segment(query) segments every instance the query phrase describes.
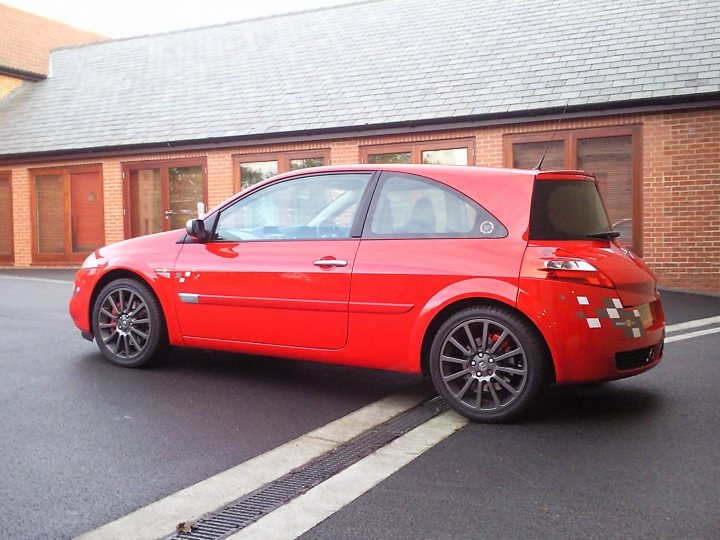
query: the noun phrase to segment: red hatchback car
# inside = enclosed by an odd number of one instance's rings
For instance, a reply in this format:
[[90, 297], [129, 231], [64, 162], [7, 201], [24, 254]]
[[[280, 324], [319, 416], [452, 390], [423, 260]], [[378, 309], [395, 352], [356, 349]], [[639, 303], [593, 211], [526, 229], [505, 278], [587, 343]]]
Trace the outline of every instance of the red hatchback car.
[[117, 366], [140, 367], [163, 353], [167, 346], [216, 349], [431, 375], [437, 391], [453, 409], [475, 421], [494, 422], [509, 420], [529, 410], [548, 383], [576, 383], [617, 379], [642, 373], [661, 361], [665, 328], [664, 315], [653, 275], [643, 262], [617, 244], [593, 175], [570, 171], [554, 172], [422, 165], [360, 166], [312, 168], [280, 175], [240, 193], [199, 219], [189, 221], [186, 229], [127, 240], [98, 250], [86, 260], [76, 278], [69, 311], [84, 337], [95, 340], [103, 355]]

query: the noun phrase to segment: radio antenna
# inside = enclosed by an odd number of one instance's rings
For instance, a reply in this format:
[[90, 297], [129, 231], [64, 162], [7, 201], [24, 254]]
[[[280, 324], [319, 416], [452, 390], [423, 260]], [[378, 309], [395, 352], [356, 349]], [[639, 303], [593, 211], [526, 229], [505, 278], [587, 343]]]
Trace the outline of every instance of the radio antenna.
[[558, 131], [560, 125], [563, 119], [566, 112], [568, 106], [569, 100], [565, 105], [559, 118], [556, 125], [550, 140], [547, 144], [541, 158], [539, 162], [534, 169], [540, 171], [545, 158], [548, 151]]

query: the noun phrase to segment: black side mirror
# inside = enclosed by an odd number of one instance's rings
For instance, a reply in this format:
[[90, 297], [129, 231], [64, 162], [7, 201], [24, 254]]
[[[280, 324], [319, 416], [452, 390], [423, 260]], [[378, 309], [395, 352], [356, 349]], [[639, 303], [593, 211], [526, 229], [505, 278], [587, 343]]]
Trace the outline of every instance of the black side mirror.
[[204, 221], [201, 219], [192, 219], [187, 221], [186, 226], [186, 231], [188, 235], [199, 242], [203, 243], [207, 241], [209, 236], [208, 232], [205, 227]]

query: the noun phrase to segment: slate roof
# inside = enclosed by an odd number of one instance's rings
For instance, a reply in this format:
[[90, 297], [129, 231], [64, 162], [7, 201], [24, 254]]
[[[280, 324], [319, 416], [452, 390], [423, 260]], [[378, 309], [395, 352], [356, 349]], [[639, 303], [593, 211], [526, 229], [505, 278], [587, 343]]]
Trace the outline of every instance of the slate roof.
[[565, 106], [616, 106], [642, 100], [704, 95], [717, 98], [720, 91], [720, 6], [716, 0], [380, 0], [173, 33], [132, 38], [55, 51], [52, 56], [53, 74], [48, 80], [27, 84], [0, 103], [0, 156], [18, 154], [268, 136], [291, 133], [486, 117], [518, 114]]
[[43, 78], [48, 72], [50, 51], [56, 47], [77, 45], [106, 40], [104, 36], [74, 28], [65, 24], [23, 11], [0, 3], [0, 71], [8, 69], [21, 72]]

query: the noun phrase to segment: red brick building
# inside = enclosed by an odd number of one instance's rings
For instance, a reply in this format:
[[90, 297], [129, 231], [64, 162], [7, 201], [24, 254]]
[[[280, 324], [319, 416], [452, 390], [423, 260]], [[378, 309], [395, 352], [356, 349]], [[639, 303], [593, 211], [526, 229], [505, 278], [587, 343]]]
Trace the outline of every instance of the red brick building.
[[187, 31], [128, 39], [54, 51], [52, 77], [17, 89], [0, 102], [0, 205], [14, 228], [0, 255], [16, 266], [78, 264], [92, 249], [121, 239], [182, 226], [202, 201], [210, 207], [262, 177], [294, 168], [330, 163], [385, 162], [449, 163], [533, 168], [547, 149], [543, 169], [576, 168], [595, 171], [622, 241], [644, 257], [666, 287], [720, 293], [720, 40], [720, 13], [713, 1], [659, 2], [648, 5], [625, 1], [539, 3], [522, 0], [495, 14], [491, 2], [457, 0], [441, 11], [431, 0], [385, 0]]
[[[24, 84], [36, 83], [46, 78], [49, 71], [49, 59], [51, 50], [58, 47], [85, 44], [105, 40], [104, 36], [76, 29], [67, 25], [0, 4], [0, 100]], [[12, 262], [14, 258], [13, 217], [11, 176], [8, 171], [0, 169], [0, 264]], [[13, 119], [19, 123], [23, 120]]]

